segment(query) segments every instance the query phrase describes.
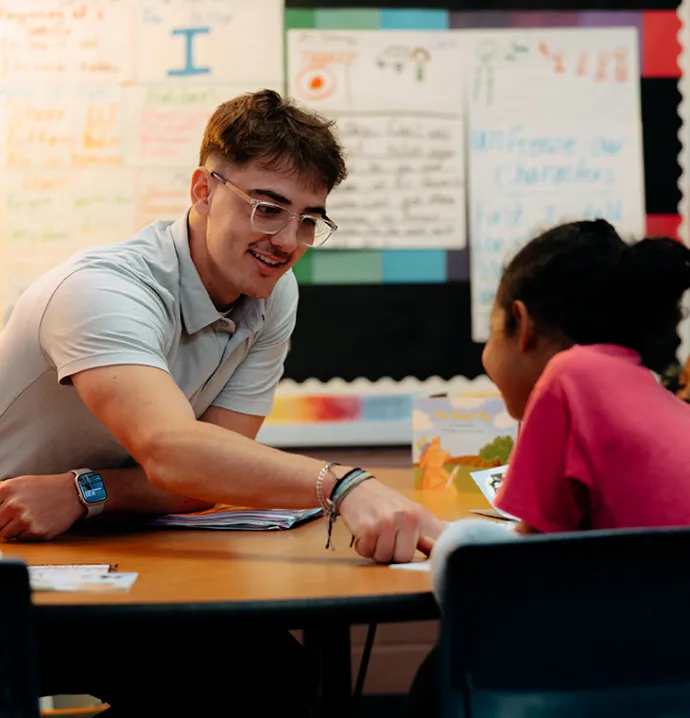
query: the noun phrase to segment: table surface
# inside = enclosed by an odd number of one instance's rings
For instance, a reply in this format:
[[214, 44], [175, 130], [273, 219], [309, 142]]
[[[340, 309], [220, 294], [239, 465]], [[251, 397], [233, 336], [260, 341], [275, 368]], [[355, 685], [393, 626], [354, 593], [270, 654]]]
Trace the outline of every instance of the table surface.
[[[72, 606], [133, 607], [214, 604], [227, 607], [240, 604], [303, 603], [305, 608], [315, 608], [318, 601], [347, 600], [380, 600], [384, 597], [425, 597], [432, 606], [429, 572], [401, 570], [374, 564], [360, 557], [349, 546], [350, 536], [341, 524], [337, 522], [334, 532], [335, 551], [325, 550], [326, 533], [324, 521], [318, 520], [292, 530], [280, 532], [247, 532], [173, 529], [138, 531], [100, 532], [96, 535], [69, 534], [57, 541], [37, 544], [6, 542], [0, 545], [6, 558], [18, 558], [29, 564], [100, 563], [116, 564], [120, 572], [137, 572], [139, 576], [130, 590], [121, 592], [40, 592], [33, 595], [38, 606]], [[473, 509], [485, 509], [489, 505], [478, 490], [459, 491], [454, 488], [432, 491], [413, 491], [412, 469], [377, 469], [377, 477], [425, 506], [442, 519], [453, 520], [467, 515]], [[397, 620], [393, 611], [390, 620]]]

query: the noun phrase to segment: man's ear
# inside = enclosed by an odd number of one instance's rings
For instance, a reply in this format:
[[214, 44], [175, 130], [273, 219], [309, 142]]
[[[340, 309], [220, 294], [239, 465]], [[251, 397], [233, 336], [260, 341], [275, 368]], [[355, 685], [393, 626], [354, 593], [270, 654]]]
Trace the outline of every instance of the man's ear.
[[190, 196], [191, 202], [197, 212], [203, 215], [207, 215], [209, 211], [210, 183], [212, 179], [207, 169], [199, 166], [194, 172], [191, 179], [190, 192]]
[[523, 301], [519, 300], [515, 300], [512, 305], [512, 313], [517, 325], [516, 334], [520, 351], [524, 352], [532, 348], [536, 342], [537, 338], [534, 321]]

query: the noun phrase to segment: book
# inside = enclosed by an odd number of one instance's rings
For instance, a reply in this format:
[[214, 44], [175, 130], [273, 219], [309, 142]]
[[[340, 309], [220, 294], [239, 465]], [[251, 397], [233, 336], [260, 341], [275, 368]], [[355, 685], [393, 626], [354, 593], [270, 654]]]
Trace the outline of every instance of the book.
[[[162, 516], [126, 518], [127, 523], [151, 527], [172, 528], [259, 531], [288, 530], [317, 518], [323, 514], [322, 509], [318, 508], [293, 510], [283, 509], [264, 510], [247, 507], [240, 507], [220, 504], [210, 509], [191, 513], [167, 514]], [[108, 522], [122, 522], [122, 518], [108, 517]]]
[[492, 510], [475, 510], [474, 513], [494, 518], [517, 522], [519, 519], [501, 510], [495, 506], [495, 498], [499, 488], [508, 469], [508, 464], [472, 472], [470, 472], [470, 475], [492, 507]]

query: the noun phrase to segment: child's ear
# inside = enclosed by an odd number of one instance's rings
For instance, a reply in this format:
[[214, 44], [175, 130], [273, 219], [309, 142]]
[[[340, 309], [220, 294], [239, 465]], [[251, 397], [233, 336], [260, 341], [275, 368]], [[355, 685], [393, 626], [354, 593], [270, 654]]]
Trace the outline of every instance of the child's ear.
[[520, 351], [525, 352], [531, 348], [536, 342], [537, 337], [534, 322], [524, 302], [520, 300], [514, 300], [512, 307], [512, 311], [517, 327], [516, 334]]

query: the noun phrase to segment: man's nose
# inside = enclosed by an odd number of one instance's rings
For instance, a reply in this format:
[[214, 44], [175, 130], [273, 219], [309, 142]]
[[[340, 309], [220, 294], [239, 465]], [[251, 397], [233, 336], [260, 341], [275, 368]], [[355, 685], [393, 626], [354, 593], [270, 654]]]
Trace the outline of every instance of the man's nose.
[[272, 244], [286, 252], [292, 252], [297, 247], [298, 243], [297, 235], [299, 228], [299, 218], [293, 217], [288, 222], [280, 231], [272, 237]]

